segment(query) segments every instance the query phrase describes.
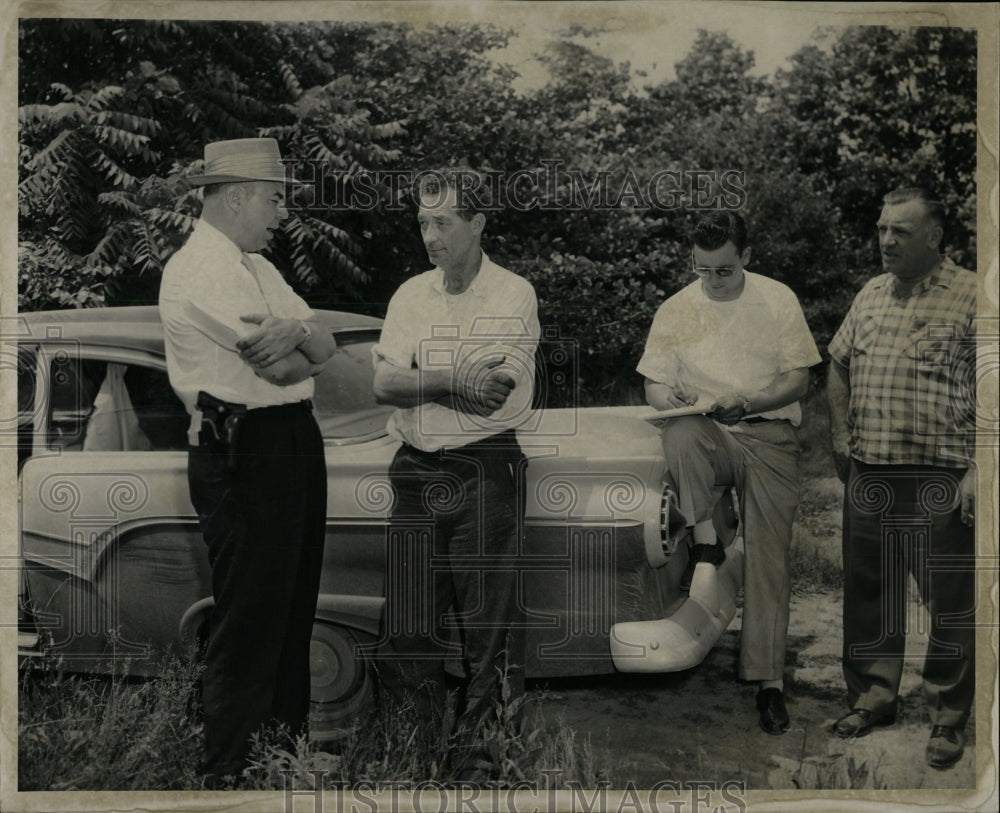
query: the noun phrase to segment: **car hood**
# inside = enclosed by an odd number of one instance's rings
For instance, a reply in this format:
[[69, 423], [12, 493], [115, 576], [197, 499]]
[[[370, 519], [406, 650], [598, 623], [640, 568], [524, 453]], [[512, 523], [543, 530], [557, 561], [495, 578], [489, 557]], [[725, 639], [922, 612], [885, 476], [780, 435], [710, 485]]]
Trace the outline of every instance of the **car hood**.
[[642, 414], [630, 406], [604, 408], [554, 409], [544, 410], [536, 423], [518, 431], [519, 442], [529, 458], [548, 457], [555, 451], [559, 458], [584, 459], [589, 461], [630, 460], [649, 457], [662, 459], [659, 428], [635, 415]]

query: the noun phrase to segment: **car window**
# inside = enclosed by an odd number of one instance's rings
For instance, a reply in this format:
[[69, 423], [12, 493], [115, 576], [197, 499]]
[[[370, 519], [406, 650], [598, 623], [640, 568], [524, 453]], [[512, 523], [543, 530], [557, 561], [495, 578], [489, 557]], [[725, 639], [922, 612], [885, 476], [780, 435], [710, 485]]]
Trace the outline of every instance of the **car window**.
[[184, 406], [171, 387], [166, 370], [142, 365], [133, 364], [128, 366], [124, 374], [124, 383], [138, 424], [153, 450], [186, 450], [188, 445], [187, 434], [191, 419]]
[[46, 435], [48, 448], [66, 451], [127, 451], [180, 450], [186, 448], [189, 417], [171, 388], [165, 370], [137, 364], [127, 364], [86, 358], [67, 353], [58, 353], [52, 357], [50, 375], [50, 405]]
[[361, 440], [384, 433], [386, 422], [395, 407], [376, 404], [372, 390], [373, 370], [371, 350], [378, 338], [377, 331], [337, 334], [338, 348], [316, 379], [314, 402], [317, 421], [325, 439], [342, 442], [352, 439]]
[[34, 347], [22, 347], [17, 350], [17, 430], [18, 472], [26, 459], [31, 455], [35, 422], [36, 378], [36, 368], [37, 358]]
[[52, 356], [48, 378], [49, 386], [49, 410], [46, 435], [46, 448], [67, 451], [81, 451], [83, 447], [89, 421], [95, 409], [95, 401], [107, 370], [107, 362], [82, 358], [77, 354], [61, 351]]

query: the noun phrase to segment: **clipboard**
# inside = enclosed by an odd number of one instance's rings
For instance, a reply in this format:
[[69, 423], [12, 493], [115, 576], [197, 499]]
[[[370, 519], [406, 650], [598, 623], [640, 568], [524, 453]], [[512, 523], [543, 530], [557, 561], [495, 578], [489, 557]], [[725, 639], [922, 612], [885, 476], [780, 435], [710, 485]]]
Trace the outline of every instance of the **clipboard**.
[[644, 420], [651, 421], [691, 415], [706, 414], [709, 412], [709, 408], [703, 405], [689, 405], [691, 406], [679, 407], [656, 412], [643, 416]]

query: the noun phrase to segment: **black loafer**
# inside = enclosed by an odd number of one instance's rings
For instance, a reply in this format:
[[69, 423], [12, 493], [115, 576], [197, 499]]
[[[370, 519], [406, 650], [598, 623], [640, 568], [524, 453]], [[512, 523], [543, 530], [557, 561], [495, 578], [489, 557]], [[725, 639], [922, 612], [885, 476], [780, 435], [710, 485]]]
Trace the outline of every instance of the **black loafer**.
[[832, 732], [842, 738], [854, 738], [866, 736], [873, 728], [888, 726], [894, 724], [896, 720], [894, 713], [878, 714], [868, 709], [856, 708], [835, 722], [832, 728]]
[[756, 697], [756, 706], [758, 710], [760, 727], [767, 733], [773, 735], [781, 735], [789, 729], [790, 721], [784, 700], [782, 690], [775, 688], [767, 688], [759, 691]]

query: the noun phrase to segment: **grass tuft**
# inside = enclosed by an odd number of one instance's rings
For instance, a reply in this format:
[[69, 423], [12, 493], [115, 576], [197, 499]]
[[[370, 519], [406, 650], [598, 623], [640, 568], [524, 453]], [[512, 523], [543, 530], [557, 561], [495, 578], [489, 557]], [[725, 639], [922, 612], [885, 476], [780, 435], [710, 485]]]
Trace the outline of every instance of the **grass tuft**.
[[196, 767], [201, 754], [201, 725], [197, 718], [196, 701], [201, 667], [193, 658], [168, 658], [162, 677], [157, 680], [127, 678], [127, 664], [122, 663], [116, 673], [105, 677], [64, 673], [58, 657], [44, 657], [41, 662], [22, 668], [19, 681], [18, 790], [133, 790], [154, 788], [168, 790], [198, 787]]
[[[200, 790], [199, 766], [202, 756], [203, 730], [197, 698], [202, 666], [194, 657], [167, 659], [162, 675], [155, 679], [128, 678], [124, 664], [114, 675], [96, 677], [66, 673], [58, 658], [47, 656], [22, 668], [19, 683], [18, 790]], [[381, 707], [342, 739], [332, 743], [313, 742], [303, 736], [293, 740], [285, 730], [262, 731], [253, 740], [249, 767], [231, 785], [246, 790], [284, 790], [288, 788], [313, 788], [317, 780], [327, 789], [392, 783], [398, 787], [413, 787], [430, 782], [456, 786], [459, 771], [468, 765], [458, 758], [460, 737], [445, 740], [407, 709]], [[479, 767], [492, 788], [508, 788], [525, 781], [544, 787], [578, 781], [586, 788], [608, 773], [595, 766], [589, 738], [581, 738], [563, 722], [545, 724], [540, 710], [541, 699], [511, 698], [505, 688], [506, 703], [498, 703], [484, 726]]]

